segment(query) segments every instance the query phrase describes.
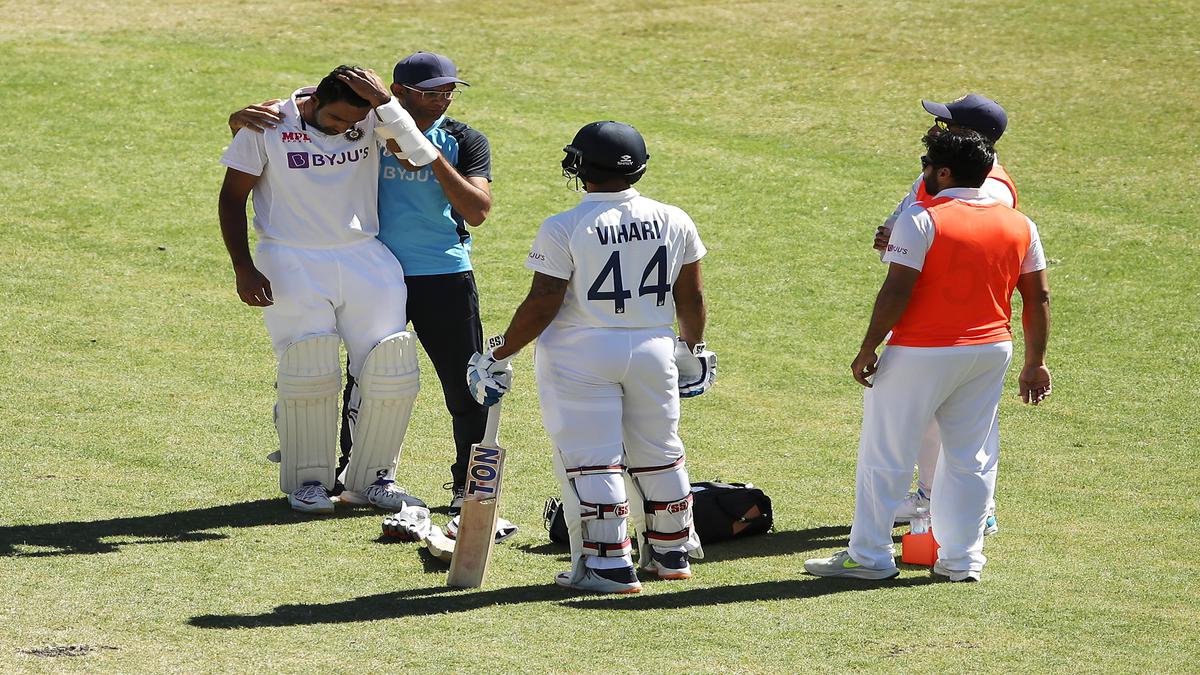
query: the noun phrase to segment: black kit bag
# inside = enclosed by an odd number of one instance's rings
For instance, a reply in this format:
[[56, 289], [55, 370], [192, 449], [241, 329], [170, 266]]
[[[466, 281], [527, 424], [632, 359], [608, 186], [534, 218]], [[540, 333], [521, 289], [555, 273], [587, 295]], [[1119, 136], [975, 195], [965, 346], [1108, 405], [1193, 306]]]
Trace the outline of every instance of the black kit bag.
[[[773, 515], [771, 499], [760, 489], [748, 484], [713, 481], [692, 484], [691, 489], [693, 497], [693, 525], [702, 544], [709, 544], [726, 540], [766, 533], [773, 527]], [[547, 500], [544, 510], [544, 522], [552, 541], [563, 544], [570, 543], [560, 500], [553, 497]]]

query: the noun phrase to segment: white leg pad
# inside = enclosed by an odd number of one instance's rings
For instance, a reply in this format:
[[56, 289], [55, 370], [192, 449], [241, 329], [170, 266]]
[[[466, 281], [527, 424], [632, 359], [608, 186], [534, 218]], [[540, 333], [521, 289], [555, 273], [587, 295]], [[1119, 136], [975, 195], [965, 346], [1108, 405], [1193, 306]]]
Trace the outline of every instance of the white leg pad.
[[356, 383], [357, 395], [352, 394], [352, 406], [357, 399], [356, 411], [350, 413], [350, 430], [353, 443], [349, 463], [342, 477], [343, 483], [348, 490], [360, 492], [379, 479], [393, 477], [419, 388], [419, 373], [414, 333], [400, 332], [383, 339], [369, 353]]
[[338, 401], [341, 389], [341, 369], [339, 355], [339, 337], [335, 334], [321, 334], [303, 338], [289, 345], [280, 359], [277, 375], [277, 403], [275, 409], [275, 422], [280, 441], [280, 485], [282, 492], [290, 494], [305, 482], [318, 481], [328, 489], [334, 486], [338, 424]]
[[555, 469], [562, 485], [563, 511], [571, 544], [573, 581], [582, 578], [585, 566], [609, 567], [631, 565], [632, 543], [628, 536], [627, 523], [629, 508], [619, 464], [588, 466], [564, 467], [561, 453], [555, 451]]
[[688, 474], [682, 458], [673, 464], [657, 467], [629, 468], [630, 478], [642, 503], [641, 511], [644, 515], [644, 529], [639, 530], [639, 558], [643, 564], [648, 563], [651, 545], [660, 552], [674, 551], [691, 553], [699, 551], [700, 543], [693, 526], [692, 499]]

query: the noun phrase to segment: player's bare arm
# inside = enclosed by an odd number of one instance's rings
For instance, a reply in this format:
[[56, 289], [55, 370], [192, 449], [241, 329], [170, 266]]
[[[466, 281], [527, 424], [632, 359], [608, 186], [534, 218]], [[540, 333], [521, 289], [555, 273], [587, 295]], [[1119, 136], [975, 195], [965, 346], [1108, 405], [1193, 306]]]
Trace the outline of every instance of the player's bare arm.
[[1022, 321], [1024, 330], [1025, 360], [1019, 379], [1019, 395], [1024, 402], [1037, 405], [1051, 393], [1051, 375], [1045, 363], [1045, 359], [1050, 327], [1050, 294], [1045, 269], [1020, 275], [1016, 286], [1023, 300]]
[[246, 305], [264, 307], [273, 304], [270, 281], [254, 266], [247, 239], [248, 231], [246, 212], [247, 199], [260, 178], [228, 167], [219, 197], [219, 217], [222, 236], [234, 270], [238, 295]]
[[476, 227], [482, 224], [489, 215], [492, 201], [490, 191], [490, 184], [485, 177], [464, 177], [440, 152], [431, 167], [447, 199], [456, 212], [460, 214], [468, 225]]
[[507, 359], [538, 337], [553, 320], [561, 308], [569, 283], [569, 279], [562, 279], [538, 272], [534, 272], [530, 290], [525, 299], [517, 309], [504, 335], [505, 344], [495, 349], [492, 355], [498, 360]]
[[258, 104], [252, 104], [231, 114], [228, 121], [231, 132], [236, 135], [239, 129], [245, 128], [258, 133], [275, 128], [282, 120], [280, 105], [283, 99], [270, 99]]
[[858, 354], [851, 364], [852, 375], [856, 381], [868, 388], [872, 386], [868, 380], [877, 370], [877, 359], [876, 350], [888, 333], [900, 319], [911, 298], [913, 289], [920, 274], [919, 270], [897, 263], [890, 263], [888, 274], [877, 295], [869, 325]]
[[706, 305], [704, 300], [700, 260], [683, 265], [672, 291], [679, 327], [679, 335], [687, 344], [689, 348], [694, 348], [697, 343], [702, 341], [706, 323]]
[[374, 70], [352, 67], [338, 74], [339, 79], [348, 84], [355, 93], [370, 103], [374, 109], [391, 101], [392, 97], [388, 88]]

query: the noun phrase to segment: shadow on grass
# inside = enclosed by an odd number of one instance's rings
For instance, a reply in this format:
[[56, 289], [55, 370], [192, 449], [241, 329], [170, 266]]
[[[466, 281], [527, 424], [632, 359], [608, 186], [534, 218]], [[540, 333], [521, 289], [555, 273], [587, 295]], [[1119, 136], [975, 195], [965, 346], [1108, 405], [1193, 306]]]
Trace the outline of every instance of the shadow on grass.
[[199, 615], [187, 621], [191, 626], [210, 629], [235, 629], [363, 622], [461, 612], [501, 605], [549, 602], [580, 609], [603, 610], [655, 610], [761, 601], [814, 598], [841, 592], [883, 592], [935, 583], [931, 577], [912, 577], [901, 579], [878, 581], [809, 578], [663, 592], [663, 585], [655, 584], [649, 594], [617, 596], [582, 596], [549, 583], [464, 593], [441, 586], [372, 595], [330, 604], [300, 604], [280, 605], [269, 613], [246, 615]]
[[[705, 557], [699, 563], [718, 562], [726, 560], [790, 555], [824, 549], [847, 548], [850, 528], [846, 526], [824, 526], [800, 530], [773, 532], [762, 535], [704, 545]], [[554, 555], [569, 560], [568, 545], [549, 542], [538, 545], [523, 545], [516, 548], [529, 553], [539, 555]]]
[[[0, 557], [40, 557], [79, 554], [111, 553], [130, 545], [201, 541], [223, 539], [228, 536], [206, 530], [292, 524], [315, 518], [293, 512], [284, 498], [270, 498], [246, 502], [153, 515], [93, 521], [75, 521], [34, 525], [0, 527]], [[331, 516], [315, 516], [322, 518], [352, 518], [377, 515], [373, 509], [344, 509]], [[20, 551], [25, 547], [50, 550]], [[121, 538], [114, 542], [102, 541], [109, 538]]]
[[465, 593], [442, 586], [371, 595], [335, 603], [310, 605], [304, 604], [280, 605], [269, 613], [254, 615], [200, 615], [189, 620], [189, 624], [196, 627], [226, 629], [361, 622], [459, 612], [498, 605], [538, 602], [563, 601], [570, 593], [552, 584], [539, 584]]
[[847, 547], [850, 528], [846, 526], [823, 526], [806, 529], [767, 533], [763, 535], [725, 541], [703, 546], [705, 555], [701, 563], [747, 558], [767, 557], [805, 553], [822, 549]]
[[571, 607], [582, 609], [625, 610], [655, 610], [759, 601], [804, 599], [844, 592], [885, 592], [889, 589], [907, 588], [936, 583], [935, 579], [927, 575], [922, 576], [876, 581], [848, 579], [806, 577], [798, 579], [692, 589], [668, 593], [639, 594], [631, 597], [597, 597], [566, 604]]

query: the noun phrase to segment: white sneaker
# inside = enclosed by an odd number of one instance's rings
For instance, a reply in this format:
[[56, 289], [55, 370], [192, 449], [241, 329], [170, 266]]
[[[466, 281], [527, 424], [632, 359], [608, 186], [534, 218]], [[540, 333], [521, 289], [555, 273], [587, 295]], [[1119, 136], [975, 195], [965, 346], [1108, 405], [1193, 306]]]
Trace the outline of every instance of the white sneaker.
[[935, 564], [932, 569], [933, 574], [946, 577], [952, 582], [979, 582], [981, 577], [981, 572], [976, 570], [951, 570], [945, 567], [940, 559], [935, 562]]
[[672, 552], [662, 553], [652, 549], [650, 561], [640, 569], [650, 573], [656, 574], [659, 579], [666, 580], [674, 580], [687, 579], [692, 576], [687, 553], [683, 552]]
[[599, 570], [600, 569], [586, 568], [582, 579], [571, 584], [572, 571], [563, 572], [556, 575], [555, 583], [562, 587], [591, 592], [621, 594], [637, 593], [641, 591], [641, 584], [638, 580], [632, 566], [620, 568]]
[[306, 513], [333, 513], [334, 506], [325, 487], [320, 482], [310, 481], [305, 483], [288, 496], [289, 502], [293, 510]]
[[905, 499], [897, 510], [894, 517], [894, 521], [898, 523], [911, 522], [912, 519], [918, 517], [918, 509], [923, 509], [924, 514], [929, 513], [930, 503], [929, 497], [923, 490], [919, 489], [917, 491], [909, 492]]
[[890, 579], [899, 575], [900, 571], [893, 563], [889, 568], [869, 568], [864, 566], [852, 559], [847, 551], [841, 551], [829, 558], [820, 558], [805, 560], [804, 567], [807, 572], [816, 576], [829, 577], [845, 577], [872, 580]]
[[378, 508], [391, 511], [401, 511], [407, 506], [414, 506], [425, 507], [426, 505], [423, 501], [408, 494], [403, 488], [396, 486], [391, 479], [381, 479], [376, 481], [361, 494], [368, 502]]

